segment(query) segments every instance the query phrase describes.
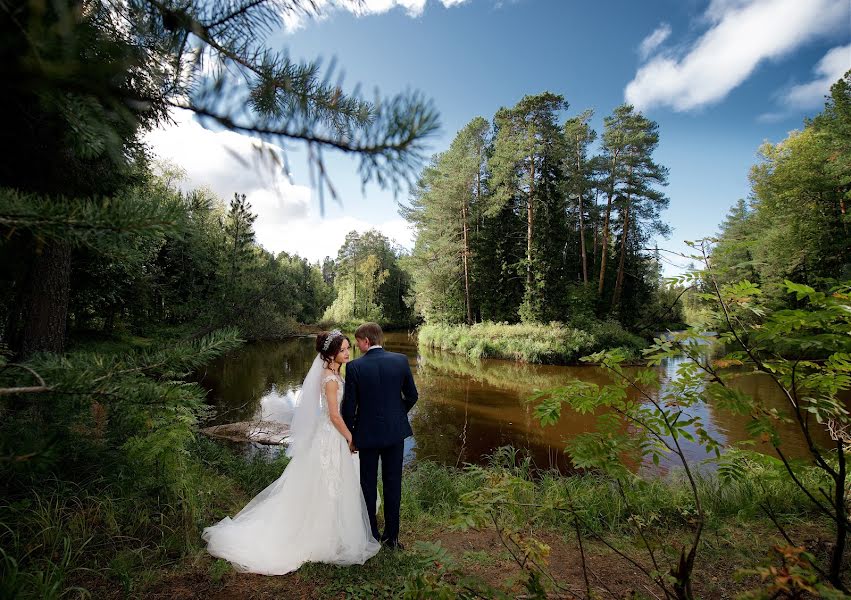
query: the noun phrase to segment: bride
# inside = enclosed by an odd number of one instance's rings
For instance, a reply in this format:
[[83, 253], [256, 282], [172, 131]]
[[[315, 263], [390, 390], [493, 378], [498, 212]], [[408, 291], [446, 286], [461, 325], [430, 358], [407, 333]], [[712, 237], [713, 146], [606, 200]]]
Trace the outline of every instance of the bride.
[[352, 436], [339, 413], [344, 388], [339, 368], [349, 360], [350, 341], [339, 330], [318, 335], [316, 342], [317, 355], [305, 379], [291, 425], [291, 435], [287, 453], [292, 459], [280, 477], [257, 495], [232, 519], [227, 517], [202, 532], [209, 554], [230, 561], [240, 571], [271, 575], [284, 574], [295, 570], [308, 561], [343, 565], [362, 564], [378, 552], [380, 545], [372, 536], [359, 478], [359, 458], [350, 449]]

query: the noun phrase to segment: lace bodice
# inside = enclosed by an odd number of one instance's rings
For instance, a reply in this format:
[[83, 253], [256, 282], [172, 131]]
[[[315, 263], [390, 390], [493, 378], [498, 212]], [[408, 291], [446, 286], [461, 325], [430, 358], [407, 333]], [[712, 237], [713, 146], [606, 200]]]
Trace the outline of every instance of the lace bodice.
[[344, 389], [344, 381], [339, 374], [327, 374], [322, 377], [321, 384], [321, 390], [320, 392], [322, 408], [327, 412], [328, 400], [326, 397], [326, 384], [330, 381], [336, 381], [338, 385], [336, 402], [337, 400], [337, 406], [339, 407], [343, 397]]
[[321, 380], [320, 400], [322, 409], [326, 416], [320, 428], [319, 436], [320, 464], [330, 496], [335, 498], [339, 496], [341, 483], [340, 474], [341, 464], [343, 456], [348, 454], [348, 448], [343, 437], [333, 425], [328, 416], [328, 401], [325, 390], [327, 382], [336, 381], [338, 385], [336, 402], [339, 409], [344, 393], [344, 381], [338, 374], [324, 374]]

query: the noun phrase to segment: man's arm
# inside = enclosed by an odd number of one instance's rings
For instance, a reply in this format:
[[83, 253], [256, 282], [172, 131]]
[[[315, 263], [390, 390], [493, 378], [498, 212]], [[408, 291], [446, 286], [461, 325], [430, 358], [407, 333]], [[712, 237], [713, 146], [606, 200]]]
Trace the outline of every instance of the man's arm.
[[358, 403], [358, 388], [356, 384], [357, 378], [357, 369], [352, 363], [348, 363], [346, 370], [346, 374], [344, 390], [344, 395], [341, 407], [341, 413], [344, 421], [349, 430], [354, 434], [356, 423], [356, 419]]
[[418, 392], [414, 382], [413, 376], [409, 365], [406, 358], [404, 365], [405, 371], [402, 386], [402, 394], [404, 403], [407, 411], [410, 411], [418, 399]]

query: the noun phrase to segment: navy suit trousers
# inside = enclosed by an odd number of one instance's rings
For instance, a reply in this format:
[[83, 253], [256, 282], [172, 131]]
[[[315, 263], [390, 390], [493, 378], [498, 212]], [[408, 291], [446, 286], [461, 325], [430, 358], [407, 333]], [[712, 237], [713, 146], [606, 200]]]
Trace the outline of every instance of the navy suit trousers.
[[[400, 516], [402, 466], [404, 449], [404, 440], [396, 444], [380, 448], [360, 449], [360, 480], [369, 518], [372, 534], [376, 539], [393, 545], [398, 543]], [[379, 535], [376, 514], [377, 488], [377, 479], [379, 458], [381, 463], [383, 490], [384, 533]]]

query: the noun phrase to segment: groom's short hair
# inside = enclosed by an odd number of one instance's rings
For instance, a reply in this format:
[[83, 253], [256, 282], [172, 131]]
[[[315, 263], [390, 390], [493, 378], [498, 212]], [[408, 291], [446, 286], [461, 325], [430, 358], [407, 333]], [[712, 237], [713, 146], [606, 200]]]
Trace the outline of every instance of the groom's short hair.
[[359, 339], [364, 339], [369, 341], [370, 345], [381, 345], [383, 342], [383, 332], [381, 328], [377, 323], [371, 322], [367, 322], [358, 327], [355, 333], [355, 337]]

